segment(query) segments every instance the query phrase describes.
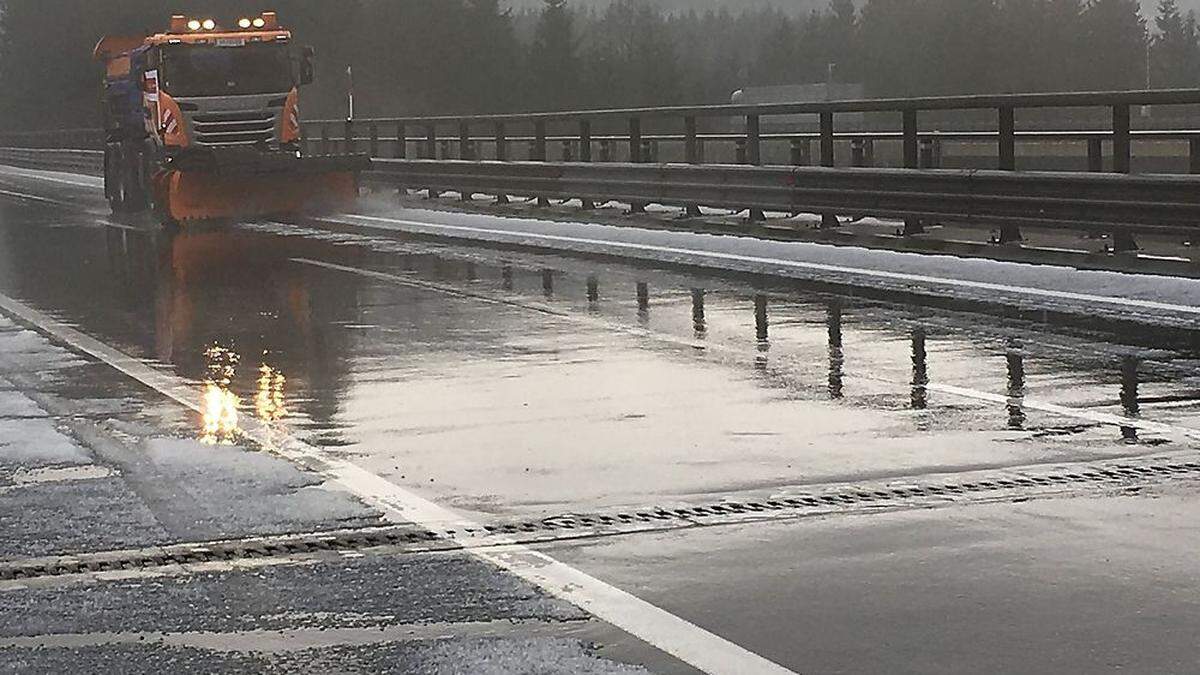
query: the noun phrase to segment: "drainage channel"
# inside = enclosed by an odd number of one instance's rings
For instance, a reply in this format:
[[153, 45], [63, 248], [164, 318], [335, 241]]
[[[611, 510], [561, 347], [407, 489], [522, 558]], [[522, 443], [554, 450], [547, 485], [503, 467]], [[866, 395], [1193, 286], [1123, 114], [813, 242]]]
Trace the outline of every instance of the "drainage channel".
[[1079, 489], [1102, 487], [1128, 487], [1177, 478], [1200, 478], [1200, 461], [1152, 459], [1133, 463], [1096, 463], [973, 474], [960, 481], [910, 481], [906, 484], [834, 486], [812, 493], [750, 501], [723, 500], [709, 504], [622, 510], [608, 513], [564, 514], [533, 520], [500, 522], [464, 532], [423, 530], [401, 525], [270, 536], [211, 542], [185, 543], [138, 549], [108, 551], [0, 561], [0, 581], [20, 581], [81, 574], [145, 570], [173, 566], [254, 560], [283, 559], [307, 554], [376, 550], [391, 554], [463, 550], [450, 536], [474, 538], [473, 547], [528, 544], [715, 525], [773, 520], [867, 509], [908, 508], [981, 501], [1024, 498]]

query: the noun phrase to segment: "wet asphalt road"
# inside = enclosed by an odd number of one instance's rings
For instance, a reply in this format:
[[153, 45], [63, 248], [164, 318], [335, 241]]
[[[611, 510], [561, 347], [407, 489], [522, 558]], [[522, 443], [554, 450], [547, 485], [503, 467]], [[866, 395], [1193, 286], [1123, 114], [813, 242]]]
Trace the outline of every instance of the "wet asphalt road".
[[[241, 415], [252, 416], [482, 522], [759, 499], [825, 484], [873, 484], [1188, 451], [1200, 425], [1196, 336], [1176, 331], [1108, 331], [819, 292], [796, 283], [776, 284], [561, 256], [493, 250], [335, 228], [320, 222], [193, 228], [174, 236], [111, 223], [93, 190], [5, 175], [1, 187], [63, 204], [9, 196], [0, 201], [0, 291], [191, 382], [208, 415], [195, 416], [108, 369], [6, 324], [0, 374], [13, 399], [0, 425], [11, 439], [50, 439], [27, 456], [0, 441], [0, 521], [7, 531], [0, 556], [17, 557], [375, 524], [379, 514], [294, 467], [242, 448], [238, 428], [222, 414], [234, 396]], [[1195, 482], [1179, 480], [1134, 491], [1091, 487], [930, 509], [889, 509], [542, 544], [556, 557], [797, 672], [1195, 672], [1200, 666]], [[450, 641], [343, 642], [321, 653], [333, 663], [405, 663], [434, 672], [473, 672], [479, 652], [523, 654], [565, 672], [622, 668], [581, 649], [579, 640], [608, 643], [599, 656], [685, 673], [682, 664], [468, 559], [413, 555], [269, 569], [250, 583], [236, 570], [182, 582], [23, 591], [1, 597], [0, 671], [54, 670], [79, 649], [93, 662], [173, 657], [202, 668], [296, 670], [296, 661], [161, 643], [150, 658], [136, 638], [39, 651], [3, 639], [61, 633], [181, 634], [381, 627], [508, 620], [570, 626], [533, 635], [503, 630], [496, 649], [475, 633]], [[2, 487], [33, 469], [98, 466], [112, 475]], [[1097, 413], [1128, 419], [1128, 424], [1096, 424]]]

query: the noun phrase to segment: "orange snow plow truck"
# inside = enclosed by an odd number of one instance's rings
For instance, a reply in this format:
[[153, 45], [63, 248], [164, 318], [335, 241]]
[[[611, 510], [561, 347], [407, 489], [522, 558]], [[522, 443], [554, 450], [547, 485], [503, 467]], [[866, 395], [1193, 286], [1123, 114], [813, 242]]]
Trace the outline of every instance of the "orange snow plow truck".
[[313, 81], [313, 51], [294, 47], [290, 32], [281, 28], [275, 13], [240, 18], [231, 26], [221, 26], [215, 19], [172, 16], [169, 31], [148, 36], [103, 38], [95, 48], [94, 57], [104, 63], [105, 193], [115, 212], [155, 211], [165, 222], [278, 215], [346, 207], [358, 196], [358, 174], [370, 164], [366, 155], [306, 156], [302, 150], [298, 90]]

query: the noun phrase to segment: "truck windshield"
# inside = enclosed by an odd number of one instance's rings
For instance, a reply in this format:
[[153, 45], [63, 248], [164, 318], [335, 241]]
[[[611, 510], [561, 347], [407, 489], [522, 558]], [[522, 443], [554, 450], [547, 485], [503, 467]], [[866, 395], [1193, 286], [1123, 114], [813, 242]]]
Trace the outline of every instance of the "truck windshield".
[[179, 45], [163, 48], [161, 75], [163, 91], [177, 97], [229, 96], [288, 92], [295, 84], [288, 45], [270, 44], [248, 44], [242, 46]]

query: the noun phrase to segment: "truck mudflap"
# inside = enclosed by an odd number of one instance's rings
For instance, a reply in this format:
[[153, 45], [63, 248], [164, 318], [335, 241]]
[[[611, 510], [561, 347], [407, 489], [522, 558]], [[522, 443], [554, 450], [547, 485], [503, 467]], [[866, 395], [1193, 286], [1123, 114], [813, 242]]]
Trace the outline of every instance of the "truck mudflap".
[[256, 153], [208, 154], [177, 158], [167, 163], [154, 179], [157, 205], [163, 216], [176, 221], [240, 218], [340, 210], [351, 206], [358, 196], [358, 174], [370, 165], [365, 155], [299, 157], [291, 153]]

